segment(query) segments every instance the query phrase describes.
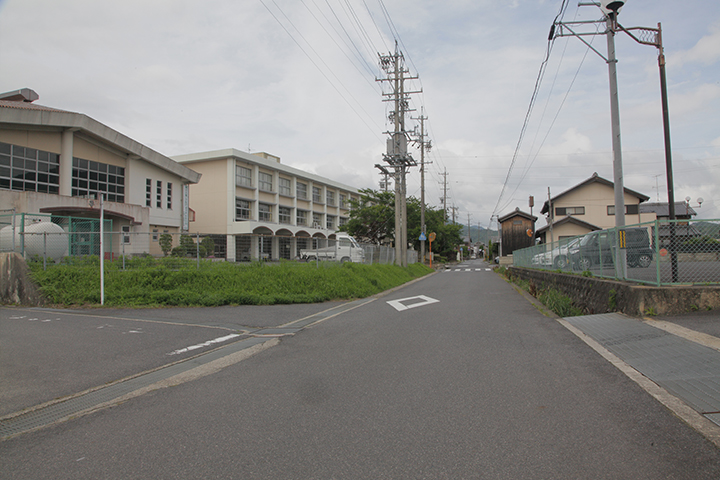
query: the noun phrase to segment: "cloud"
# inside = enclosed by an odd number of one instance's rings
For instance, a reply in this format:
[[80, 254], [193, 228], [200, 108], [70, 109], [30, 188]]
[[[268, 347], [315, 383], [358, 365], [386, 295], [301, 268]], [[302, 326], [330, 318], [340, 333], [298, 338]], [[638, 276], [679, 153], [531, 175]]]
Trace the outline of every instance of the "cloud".
[[713, 25], [713, 31], [709, 34], [702, 37], [693, 47], [686, 51], [672, 54], [669, 59], [673, 65], [680, 67], [686, 64], [698, 63], [705, 65], [712, 65], [720, 60], [720, 23]]

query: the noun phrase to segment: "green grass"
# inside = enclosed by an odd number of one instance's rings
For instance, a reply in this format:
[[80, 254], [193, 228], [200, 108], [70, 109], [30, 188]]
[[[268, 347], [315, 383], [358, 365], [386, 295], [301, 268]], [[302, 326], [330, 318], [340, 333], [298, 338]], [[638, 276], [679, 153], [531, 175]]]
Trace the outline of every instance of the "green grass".
[[[279, 264], [239, 264], [203, 261], [198, 270], [196, 260], [138, 258], [126, 261], [126, 269], [122, 270], [122, 262], [105, 263], [105, 305], [117, 307], [253, 305], [308, 303], [368, 297], [430, 273], [431, 269], [420, 264], [413, 264], [405, 268], [392, 265], [375, 265], [322, 263], [318, 266], [312, 263], [283, 262]], [[54, 265], [43, 272], [42, 263], [30, 262], [31, 277], [49, 303], [59, 305], [100, 305], [100, 281], [99, 262], [96, 258], [70, 264]]]

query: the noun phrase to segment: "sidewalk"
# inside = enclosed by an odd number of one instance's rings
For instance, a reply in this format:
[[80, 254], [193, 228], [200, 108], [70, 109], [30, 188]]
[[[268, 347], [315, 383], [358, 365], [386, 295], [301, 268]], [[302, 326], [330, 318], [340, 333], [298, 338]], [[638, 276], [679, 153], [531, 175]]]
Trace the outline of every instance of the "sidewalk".
[[[649, 318], [641, 320], [615, 313], [572, 317], [560, 319], [589, 337], [606, 350], [683, 402], [705, 418], [720, 427], [720, 339], [716, 336], [720, 331], [720, 314], [711, 312], [697, 312], [696, 315]], [[720, 441], [717, 429], [709, 428], [708, 432], [717, 445]]]

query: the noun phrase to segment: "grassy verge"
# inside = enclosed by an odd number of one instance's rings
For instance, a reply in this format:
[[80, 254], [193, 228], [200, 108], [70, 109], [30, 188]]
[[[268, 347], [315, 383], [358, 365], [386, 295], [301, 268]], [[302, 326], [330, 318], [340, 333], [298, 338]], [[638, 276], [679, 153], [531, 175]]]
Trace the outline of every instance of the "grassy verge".
[[[311, 303], [342, 299], [363, 298], [397, 286], [430, 273], [431, 269], [419, 263], [403, 268], [391, 265], [374, 265], [323, 263], [319, 265], [285, 262], [274, 265], [257, 263], [241, 265], [224, 262], [201, 262], [199, 270], [194, 260], [178, 263], [178, 259], [137, 259], [126, 262], [125, 271], [119, 262], [105, 263], [105, 305], [117, 307], [255, 305]], [[31, 276], [48, 302], [58, 305], [100, 305], [100, 282], [99, 261], [95, 258], [67, 265], [54, 265], [43, 272], [42, 264], [30, 263]]]
[[496, 271], [505, 276], [508, 280], [529, 293], [536, 298], [558, 316], [563, 317], [578, 316], [583, 314], [581, 309], [573, 305], [571, 298], [563, 294], [559, 290], [549, 287], [538, 287], [535, 283], [512, 276], [509, 271], [503, 267], [499, 267]]

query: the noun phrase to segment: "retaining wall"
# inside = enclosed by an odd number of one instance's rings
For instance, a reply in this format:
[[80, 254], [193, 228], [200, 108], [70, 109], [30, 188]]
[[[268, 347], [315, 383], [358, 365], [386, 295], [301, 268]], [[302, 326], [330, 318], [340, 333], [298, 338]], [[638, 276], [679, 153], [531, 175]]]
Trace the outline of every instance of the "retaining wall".
[[533, 282], [537, 288], [553, 287], [572, 299], [575, 306], [580, 308], [587, 314], [606, 313], [615, 311], [638, 317], [652, 312], [659, 315], [684, 313], [695, 310], [717, 309], [720, 314], [720, 286], [678, 286], [656, 287], [589, 277], [515, 267], [511, 267], [507, 269], [512, 276]]

